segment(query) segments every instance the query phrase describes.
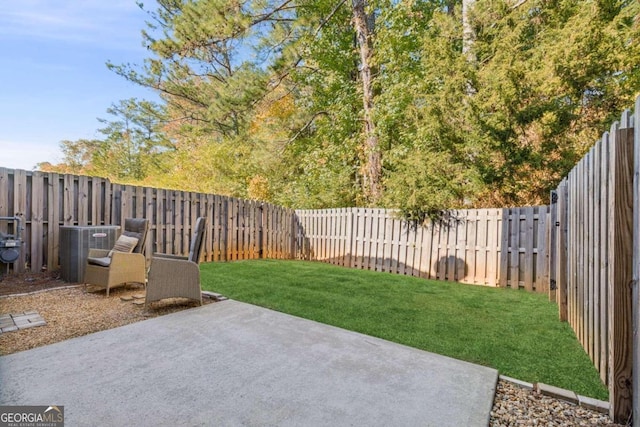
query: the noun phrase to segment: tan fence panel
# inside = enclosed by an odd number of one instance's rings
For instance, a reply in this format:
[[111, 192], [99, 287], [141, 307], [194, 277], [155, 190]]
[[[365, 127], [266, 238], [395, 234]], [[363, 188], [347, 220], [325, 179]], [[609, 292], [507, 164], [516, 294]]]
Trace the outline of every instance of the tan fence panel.
[[[516, 288], [522, 287], [541, 292], [547, 292], [549, 279], [547, 237], [549, 230], [548, 207], [538, 207], [452, 211], [443, 220], [421, 226], [399, 219], [393, 210], [358, 208], [296, 211], [296, 258], [323, 261], [338, 265], [436, 279], [494, 286], [502, 282]], [[500, 270], [513, 275], [515, 281], [500, 277]], [[507, 241], [510, 247], [502, 246]]]
[[[610, 414], [616, 422], [625, 422], [638, 403], [632, 396], [631, 384], [637, 387], [638, 378], [632, 378], [632, 364], [637, 362], [632, 350], [638, 346], [633, 334], [634, 314], [638, 312], [637, 282], [634, 278], [634, 269], [640, 271], [633, 258], [640, 261], [640, 255], [632, 244], [638, 239], [633, 220], [640, 216], [636, 209], [640, 205], [637, 178], [640, 171], [640, 154], [633, 147], [638, 144], [638, 129], [634, 127], [640, 119], [633, 119], [629, 111], [624, 111], [620, 121], [613, 124], [609, 132], [604, 132], [602, 136], [557, 188], [557, 203], [552, 204], [552, 216], [557, 219], [552, 235], [554, 244], [550, 247], [554, 268], [549, 281], [557, 287], [556, 299], [559, 306], [560, 319], [568, 321], [610, 392]], [[640, 98], [636, 103], [636, 117], [640, 117]], [[637, 160], [635, 167], [632, 161], [635, 154]]]

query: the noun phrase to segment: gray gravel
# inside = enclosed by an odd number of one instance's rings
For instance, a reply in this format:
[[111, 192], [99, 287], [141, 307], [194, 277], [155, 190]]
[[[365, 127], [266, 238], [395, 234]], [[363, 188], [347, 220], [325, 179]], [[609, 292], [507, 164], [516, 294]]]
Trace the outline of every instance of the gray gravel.
[[622, 425], [612, 422], [607, 415], [581, 407], [577, 405], [543, 395], [534, 391], [525, 389], [503, 380], [499, 380], [493, 407], [491, 414], [490, 426], [494, 427], [509, 426], [606, 426], [617, 427]]

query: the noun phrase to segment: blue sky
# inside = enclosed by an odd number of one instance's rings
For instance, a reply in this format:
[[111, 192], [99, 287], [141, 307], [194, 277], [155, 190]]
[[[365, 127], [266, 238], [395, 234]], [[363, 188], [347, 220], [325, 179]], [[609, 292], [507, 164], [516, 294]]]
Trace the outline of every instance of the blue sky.
[[[59, 141], [100, 137], [96, 130], [101, 127], [96, 118], [109, 118], [106, 110], [113, 102], [132, 97], [157, 100], [157, 96], [151, 91], [132, 84], [107, 69], [105, 62], [141, 64], [148, 53], [142, 45], [141, 30], [145, 28], [146, 13], [137, 6], [135, 0], [21, 0], [3, 2], [0, 12], [0, 129], [0, 167], [32, 170], [37, 163], [47, 161], [54, 163], [61, 161]], [[155, 9], [155, 2], [145, 0], [145, 9]]]

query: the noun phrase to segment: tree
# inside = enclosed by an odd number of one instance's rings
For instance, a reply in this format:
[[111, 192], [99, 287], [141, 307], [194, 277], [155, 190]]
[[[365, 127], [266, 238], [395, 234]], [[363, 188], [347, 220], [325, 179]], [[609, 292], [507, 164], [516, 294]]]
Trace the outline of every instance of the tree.
[[105, 127], [99, 130], [105, 139], [66, 141], [59, 143], [64, 156], [62, 163], [56, 165], [44, 164], [40, 165], [42, 170], [99, 176], [127, 183], [143, 183], [149, 176], [162, 174], [170, 162], [167, 158], [173, 149], [172, 143], [166, 136], [162, 129], [165, 124], [163, 108], [155, 103], [133, 99], [127, 99], [112, 105], [107, 111], [114, 119], [98, 119]]
[[[113, 70], [132, 81], [158, 90], [164, 102], [161, 132], [170, 144], [157, 152], [148, 153], [142, 144], [137, 152], [157, 160], [158, 182], [242, 197], [261, 197], [284, 205], [310, 208], [377, 204], [399, 209], [415, 220], [444, 208], [540, 203], [620, 109], [630, 104], [640, 85], [637, 1], [608, 2], [493, 0], [404, 1], [386, 0], [261, 0], [160, 0], [143, 37], [151, 53], [143, 67], [109, 65]], [[113, 149], [138, 148], [121, 128], [126, 121], [106, 128]], [[120, 162], [120, 170], [145, 170], [144, 164]]]
[[382, 166], [381, 155], [374, 117], [374, 82], [375, 72], [373, 62], [374, 53], [373, 51], [375, 31], [375, 13], [366, 11], [370, 4], [365, 0], [352, 0], [353, 16], [353, 23], [355, 30], [357, 43], [359, 48], [360, 64], [359, 64], [363, 105], [364, 139], [363, 149], [365, 158], [363, 163], [364, 193], [364, 198], [370, 205], [378, 205], [382, 195], [381, 181], [382, 177]]
[[[157, 11], [151, 14], [153, 20], [143, 38], [155, 57], [148, 58], [142, 70], [130, 65], [109, 65], [112, 70], [132, 81], [158, 90], [166, 101], [170, 115], [183, 124], [175, 133], [182, 141], [194, 140], [189, 134], [194, 133], [208, 139], [207, 144], [225, 144], [232, 139], [236, 147], [257, 144], [273, 145], [273, 141], [255, 141], [254, 135], [248, 133], [259, 106], [275, 92], [294, 97], [298, 112], [285, 126], [290, 132], [291, 154], [301, 153], [294, 148], [306, 135], [314, 133], [322, 140], [317, 124], [324, 118], [341, 121], [354, 118], [364, 124], [356, 136], [350, 130], [346, 138], [358, 141], [355, 174], [349, 173], [353, 180], [349, 186], [358, 185], [363, 196], [353, 198], [373, 205], [380, 200], [382, 166], [373, 113], [375, 70], [373, 66], [374, 20], [366, 1], [353, 1], [351, 14], [344, 6], [346, 0], [298, 1], [289, 0], [237, 2], [233, 0], [184, 2], [171, 0], [161, 0]], [[327, 71], [349, 76], [348, 91], [361, 89], [361, 106], [344, 117], [340, 108], [320, 108], [313, 100], [329, 105], [314, 95], [325, 91], [319, 86], [327, 83], [316, 78]], [[331, 47], [339, 58], [329, 58], [314, 47], [326, 41], [339, 43]], [[354, 37], [361, 55], [354, 55]], [[341, 95], [342, 91], [333, 94], [333, 102]], [[290, 155], [282, 158], [297, 162]], [[234, 180], [245, 180], [241, 173]], [[311, 96], [312, 102], [305, 101], [304, 96]], [[344, 140], [331, 143], [345, 144]]]
[[67, 140], [62, 140], [59, 144], [63, 157], [62, 162], [56, 165], [47, 162], [38, 164], [38, 169], [47, 172], [51, 172], [73, 174], [92, 175], [94, 172], [91, 167], [93, 157], [99, 149], [102, 141], [98, 140], [79, 139], [75, 141]]

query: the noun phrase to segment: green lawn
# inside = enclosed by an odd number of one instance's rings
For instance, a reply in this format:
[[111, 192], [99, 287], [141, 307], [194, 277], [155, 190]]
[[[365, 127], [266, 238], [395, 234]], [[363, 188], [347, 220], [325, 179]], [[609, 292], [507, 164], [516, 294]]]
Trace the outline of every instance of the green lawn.
[[435, 281], [391, 274], [349, 269], [316, 262], [262, 260], [201, 264], [203, 289], [221, 293], [230, 298], [370, 335], [459, 359], [496, 368], [502, 374], [530, 382], [541, 382], [572, 390], [580, 394], [606, 400], [608, 394], [596, 371], [568, 325], [558, 320], [556, 305], [548, 302], [547, 296], [529, 292]]

